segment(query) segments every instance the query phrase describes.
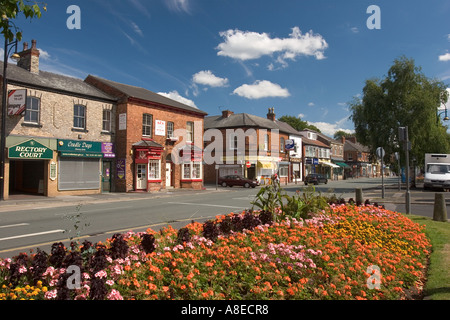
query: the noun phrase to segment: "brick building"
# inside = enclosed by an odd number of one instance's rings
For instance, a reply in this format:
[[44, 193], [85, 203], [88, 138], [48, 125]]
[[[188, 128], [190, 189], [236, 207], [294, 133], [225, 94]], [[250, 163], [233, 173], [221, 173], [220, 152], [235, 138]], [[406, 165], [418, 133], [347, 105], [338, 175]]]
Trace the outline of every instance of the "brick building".
[[371, 177], [377, 175], [377, 164], [372, 164], [372, 160], [370, 156], [370, 151], [368, 147], [363, 145], [357, 141], [356, 137], [351, 136], [349, 137], [342, 137], [341, 139], [344, 146], [344, 158], [347, 165], [350, 166], [349, 175], [351, 177]]
[[148, 192], [171, 188], [190, 188], [199, 189], [203, 187], [202, 151], [203, 147], [203, 123], [206, 112], [162, 96], [149, 90], [112, 81], [90, 75], [84, 81], [89, 84], [118, 99], [116, 122], [116, 141], [117, 169], [116, 190], [121, 192], [136, 191]]
[[[10, 194], [19, 193], [31, 193], [49, 196], [97, 193], [111, 190], [112, 169], [114, 165], [114, 140], [115, 124], [111, 120], [115, 118], [116, 99], [104, 93], [81, 80], [44, 71], [39, 70], [39, 51], [36, 47], [36, 41], [33, 40], [31, 48], [25, 43], [17, 65], [8, 64], [7, 75], [8, 108], [6, 122], [6, 153], [4, 187], [4, 198], [8, 199]], [[4, 64], [0, 62], [1, 70]]]
[[[278, 173], [281, 184], [291, 180], [292, 172], [289, 153], [285, 149], [286, 141], [290, 139], [290, 135], [298, 135], [298, 132], [286, 123], [277, 120], [272, 107], [265, 118], [245, 113], [237, 114], [228, 110], [223, 111], [222, 115], [205, 117], [205, 181], [211, 183], [215, 183], [216, 176], [237, 175], [248, 178], [259, 180], [261, 184], [268, 183], [273, 174]], [[213, 161], [206, 161], [208, 154], [212, 154]]]

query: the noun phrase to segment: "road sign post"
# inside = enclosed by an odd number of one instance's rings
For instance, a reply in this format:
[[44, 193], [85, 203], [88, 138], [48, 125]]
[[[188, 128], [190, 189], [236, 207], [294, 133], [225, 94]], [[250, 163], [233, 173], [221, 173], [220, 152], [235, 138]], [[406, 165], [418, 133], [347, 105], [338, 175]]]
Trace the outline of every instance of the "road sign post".
[[385, 196], [384, 178], [384, 160], [385, 152], [383, 148], [382, 147], [378, 147], [376, 151], [377, 157], [380, 158], [381, 158], [381, 168], [382, 186], [382, 197], [384, 200]]

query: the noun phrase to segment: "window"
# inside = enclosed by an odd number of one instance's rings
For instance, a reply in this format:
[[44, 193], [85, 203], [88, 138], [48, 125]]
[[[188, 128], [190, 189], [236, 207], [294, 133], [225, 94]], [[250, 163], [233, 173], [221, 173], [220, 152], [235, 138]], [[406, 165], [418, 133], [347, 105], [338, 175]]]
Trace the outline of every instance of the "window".
[[111, 110], [105, 110], [107, 109], [103, 110], [103, 116], [102, 131], [107, 132], [111, 132]]
[[281, 137], [280, 140], [280, 152], [283, 153], [285, 152], [285, 146], [286, 148], [285, 144], [285, 140], [284, 137]]
[[86, 107], [83, 105], [74, 105], [74, 128], [81, 129], [86, 129]]
[[151, 137], [152, 136], [153, 118], [151, 114], [144, 114], [143, 117], [143, 123], [142, 132], [143, 136], [147, 136]]
[[269, 149], [269, 136], [267, 133], [264, 137], [264, 151], [268, 151]]
[[196, 179], [201, 179], [202, 177], [202, 167], [201, 162], [191, 162], [187, 163], [183, 163], [183, 179], [189, 180]]
[[230, 150], [237, 150], [238, 148], [238, 139], [237, 135], [233, 134], [230, 134], [229, 138], [230, 144]]
[[279, 173], [280, 177], [288, 177], [289, 173], [289, 166], [287, 165], [281, 165], [279, 168]]
[[187, 140], [188, 142], [192, 142], [194, 137], [194, 123], [192, 122], [187, 122]]
[[148, 169], [148, 180], [159, 180], [161, 179], [160, 170], [160, 160], [149, 160]]
[[173, 138], [174, 132], [174, 123], [172, 122], [167, 122], [167, 138]]
[[26, 104], [26, 110], [24, 118], [24, 122], [28, 123], [39, 124], [40, 118], [40, 101], [38, 98], [34, 97], [27, 97]]

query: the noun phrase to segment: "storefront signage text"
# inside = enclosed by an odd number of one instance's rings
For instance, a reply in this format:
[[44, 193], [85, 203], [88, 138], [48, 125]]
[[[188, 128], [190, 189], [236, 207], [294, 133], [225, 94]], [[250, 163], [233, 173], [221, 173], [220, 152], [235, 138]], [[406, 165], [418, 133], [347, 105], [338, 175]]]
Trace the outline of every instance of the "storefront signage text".
[[41, 144], [34, 140], [29, 140], [17, 145], [9, 148], [8, 157], [12, 159], [44, 159], [48, 160], [53, 158], [53, 151], [47, 147]]

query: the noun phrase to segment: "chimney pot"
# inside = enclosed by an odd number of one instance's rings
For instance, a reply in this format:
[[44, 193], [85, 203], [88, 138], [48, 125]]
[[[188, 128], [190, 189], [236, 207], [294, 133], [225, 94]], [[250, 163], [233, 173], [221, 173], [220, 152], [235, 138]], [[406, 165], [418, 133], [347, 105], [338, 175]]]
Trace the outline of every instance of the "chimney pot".
[[275, 113], [274, 112], [274, 108], [269, 108], [268, 110], [267, 119], [272, 120], [270, 121], [275, 121], [276, 119]]
[[35, 49], [36, 49], [36, 40], [32, 40], [32, 48]]
[[229, 110], [225, 110], [223, 111], [222, 112], [222, 116], [223, 118], [227, 118], [232, 115], [234, 114], [234, 112]]
[[28, 49], [28, 44], [29, 43], [25, 42], [23, 44], [23, 51], [29, 50]]

